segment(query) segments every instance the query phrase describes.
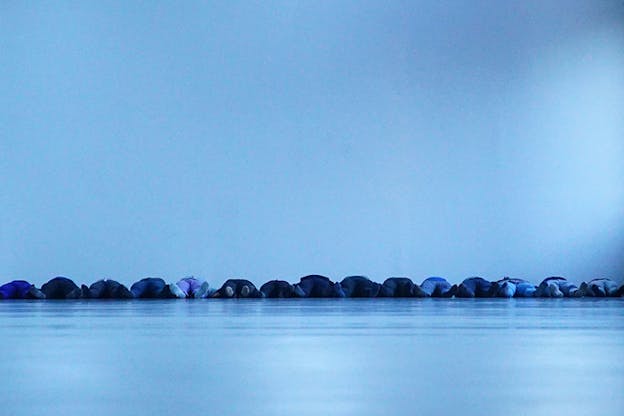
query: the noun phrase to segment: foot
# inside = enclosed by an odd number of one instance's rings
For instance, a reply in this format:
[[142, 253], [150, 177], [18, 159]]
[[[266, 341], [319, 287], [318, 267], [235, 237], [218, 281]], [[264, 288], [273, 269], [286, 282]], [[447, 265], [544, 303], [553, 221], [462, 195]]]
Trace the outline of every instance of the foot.
[[226, 286], [224, 290], [223, 296], [225, 297], [232, 298], [234, 295], [234, 289], [230, 286]]
[[248, 285], [244, 285], [241, 289], [240, 295], [242, 296], [240, 297], [247, 297], [250, 295], [251, 291], [251, 290]]
[[168, 285], [171, 292], [175, 297], [180, 298], [185, 298], [187, 297], [186, 293], [181, 290], [175, 283], [172, 283]]
[[209, 296], [211, 291], [210, 286], [208, 282], [203, 282], [201, 286], [194, 293], [194, 298], [205, 298]]

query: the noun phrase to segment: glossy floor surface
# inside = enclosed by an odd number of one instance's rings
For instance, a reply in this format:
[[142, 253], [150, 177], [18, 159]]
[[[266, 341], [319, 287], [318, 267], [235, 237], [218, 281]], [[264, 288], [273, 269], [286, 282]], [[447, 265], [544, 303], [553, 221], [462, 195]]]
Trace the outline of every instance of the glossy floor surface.
[[172, 415], [445, 415], [623, 415], [624, 407], [624, 299], [498, 299], [492, 300], [376, 299], [306, 300], [114, 301], [0, 301], [0, 409], [6, 415]]

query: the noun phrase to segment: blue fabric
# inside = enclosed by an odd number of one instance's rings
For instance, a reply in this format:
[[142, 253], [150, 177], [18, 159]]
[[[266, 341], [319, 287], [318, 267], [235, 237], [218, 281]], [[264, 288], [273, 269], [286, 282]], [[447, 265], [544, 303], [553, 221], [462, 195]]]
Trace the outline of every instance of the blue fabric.
[[375, 282], [364, 276], [350, 276], [345, 278], [339, 283], [346, 297], [375, 297], [379, 294], [381, 286], [380, 284]]
[[424, 280], [420, 287], [424, 292], [426, 296], [435, 297], [449, 297], [454, 295], [457, 288], [456, 286], [452, 285], [445, 279], [441, 277], [433, 276], [435, 277], [430, 277]]
[[15, 280], [0, 286], [0, 299], [26, 299], [29, 291], [33, 286], [32, 284], [26, 281], [22, 280]]
[[476, 297], [492, 297], [490, 292], [492, 285], [492, 283], [480, 277], [472, 277], [464, 280], [459, 286], [455, 295], [457, 297], [471, 298]]
[[301, 278], [299, 283], [295, 284], [295, 294], [299, 297], [318, 297], [322, 298], [333, 297], [346, 297], [346, 296], [339, 282], [333, 282], [327, 277], [319, 275], [309, 275]]
[[164, 293], [165, 287], [167, 286], [164, 280], [160, 278], [154, 278], [148, 277], [140, 280], [132, 285], [130, 290], [135, 298], [162, 298]]

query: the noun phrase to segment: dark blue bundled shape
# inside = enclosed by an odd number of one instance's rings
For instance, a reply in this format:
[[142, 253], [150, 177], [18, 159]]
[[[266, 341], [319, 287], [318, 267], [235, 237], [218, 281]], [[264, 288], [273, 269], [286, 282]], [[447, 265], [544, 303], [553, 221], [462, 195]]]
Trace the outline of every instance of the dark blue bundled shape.
[[260, 291], [267, 298], [290, 298], [295, 296], [294, 286], [288, 282], [283, 280], [272, 280], [267, 282], [261, 286]]
[[82, 290], [71, 279], [60, 276], [52, 279], [43, 285], [42, 284], [41, 290], [45, 295], [46, 299], [78, 299], [82, 298]]
[[319, 275], [308, 275], [300, 279], [300, 282], [295, 284], [295, 294], [297, 297], [308, 298], [333, 298], [337, 297], [342, 298], [346, 296], [339, 282], [333, 282], [327, 277]]
[[32, 284], [26, 281], [22, 280], [14, 280], [1, 286], [0, 287], [0, 299], [41, 299], [46, 298], [44, 294]]
[[384, 281], [379, 292], [379, 297], [424, 297], [428, 296], [422, 289], [409, 278], [405, 277], [390, 277]]
[[455, 296], [461, 298], [472, 298], [476, 297], [481, 298], [492, 297], [491, 290], [492, 283], [480, 277], [471, 277], [466, 279], [458, 286], [456, 291]]
[[169, 287], [163, 279], [159, 278], [147, 277], [136, 282], [131, 286], [130, 290], [135, 298], [152, 299], [175, 298]]
[[262, 298], [263, 294], [255, 286], [255, 285], [248, 280], [244, 279], [228, 279], [211, 297], [232, 298]]
[[91, 299], [130, 299], [134, 297], [131, 291], [124, 285], [114, 280], [108, 279], [103, 279], [94, 283], [87, 287], [83, 285], [82, 292], [84, 298]]
[[363, 297], [368, 298], [373, 297], [377, 297], [382, 286], [378, 283], [374, 282], [367, 277], [363, 276], [347, 276], [339, 283], [346, 297]]

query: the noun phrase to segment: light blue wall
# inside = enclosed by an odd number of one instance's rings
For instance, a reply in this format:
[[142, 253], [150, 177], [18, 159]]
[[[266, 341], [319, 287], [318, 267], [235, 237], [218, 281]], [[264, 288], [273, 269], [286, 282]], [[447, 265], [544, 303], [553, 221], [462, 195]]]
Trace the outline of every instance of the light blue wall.
[[322, 273], [338, 279], [348, 274], [366, 274], [379, 281], [391, 275], [408, 275], [419, 281], [432, 273], [457, 281], [475, 273], [493, 279], [507, 275], [539, 280], [546, 275], [562, 274], [578, 281], [601, 275], [623, 280], [624, 276], [624, 7], [616, 0], [553, 2], [294, 2], [117, 2], [0, 2], [0, 281], [23, 277], [39, 284], [58, 274], [86, 283], [107, 276], [127, 283], [152, 274], [172, 280], [191, 273], [217, 284], [228, 277], [243, 276], [259, 283], [272, 278], [294, 280], [306, 273]]

